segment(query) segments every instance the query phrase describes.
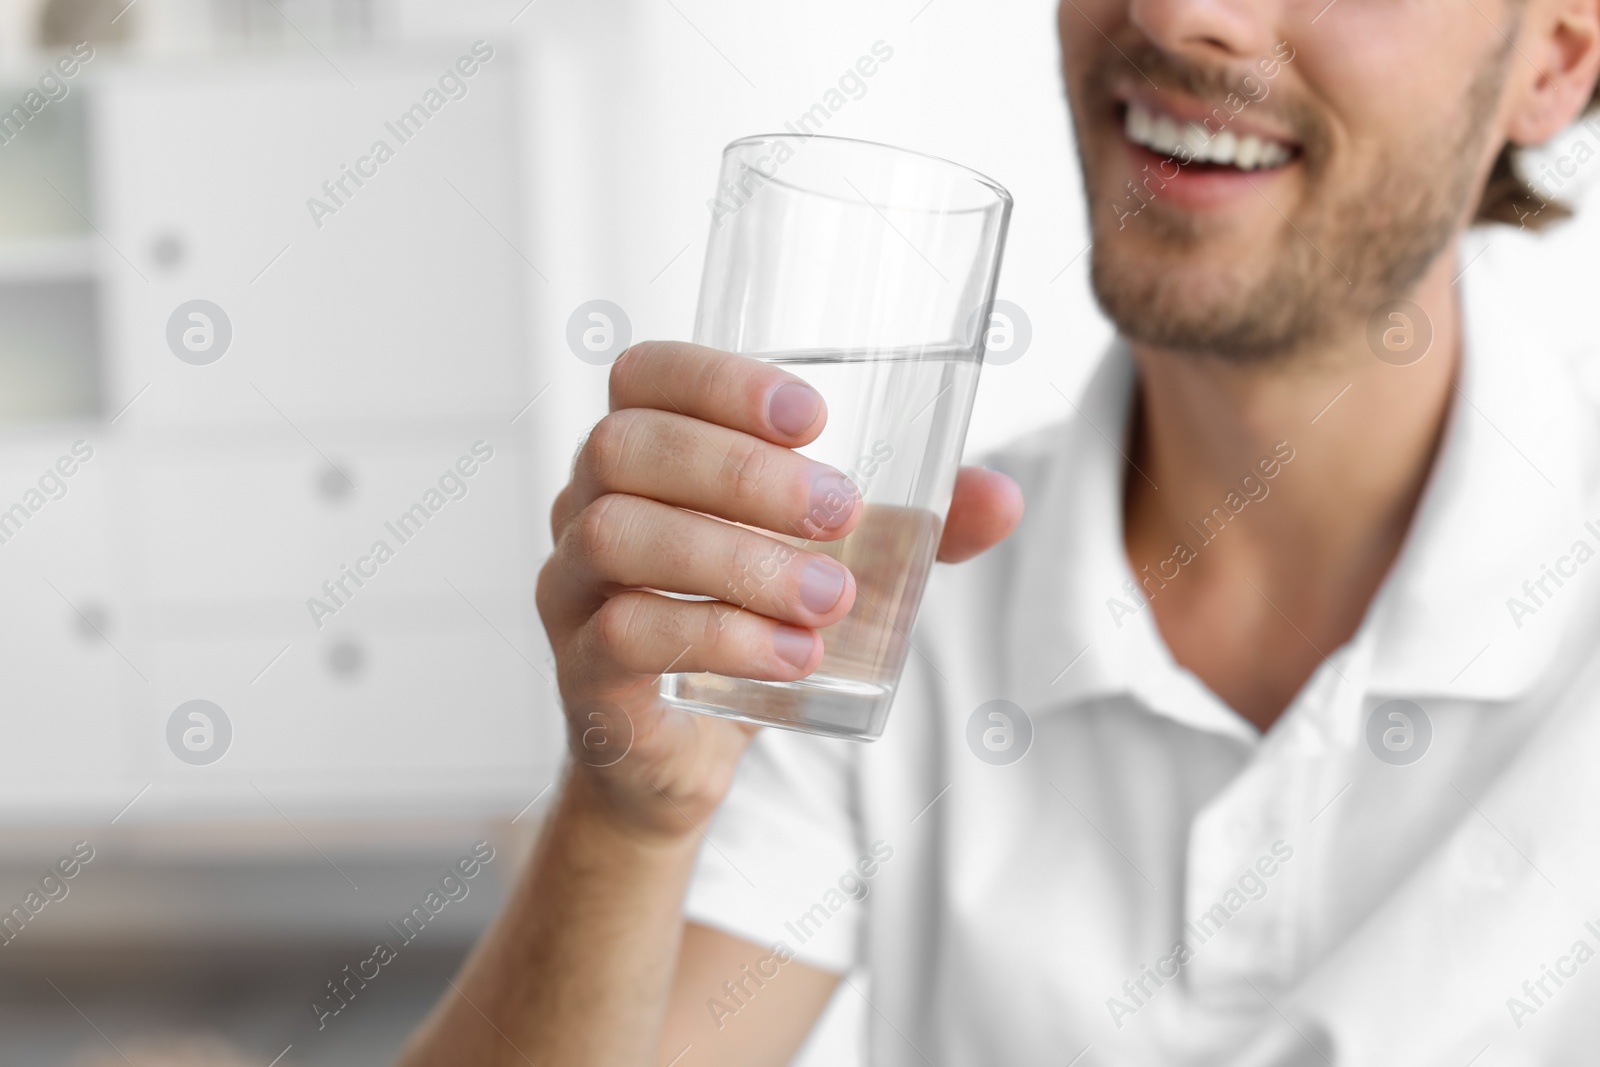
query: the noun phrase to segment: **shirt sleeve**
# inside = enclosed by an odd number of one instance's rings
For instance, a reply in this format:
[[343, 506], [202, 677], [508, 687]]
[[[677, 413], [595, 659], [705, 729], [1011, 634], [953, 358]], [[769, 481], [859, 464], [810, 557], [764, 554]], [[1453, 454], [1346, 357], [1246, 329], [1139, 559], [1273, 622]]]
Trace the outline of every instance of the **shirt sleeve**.
[[855, 871], [862, 856], [854, 779], [856, 742], [776, 729], [762, 730], [743, 759], [728, 797], [709, 826], [685, 902], [686, 918], [769, 948], [780, 943], [804, 963], [836, 973], [846, 973], [856, 964], [863, 907], [855, 897], [860, 882]]

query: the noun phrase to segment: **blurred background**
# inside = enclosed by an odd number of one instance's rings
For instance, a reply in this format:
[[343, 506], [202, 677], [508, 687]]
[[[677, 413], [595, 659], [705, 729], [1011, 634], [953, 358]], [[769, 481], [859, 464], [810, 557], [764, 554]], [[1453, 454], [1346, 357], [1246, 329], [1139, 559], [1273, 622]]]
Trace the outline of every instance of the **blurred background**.
[[[1053, 5], [1045, 0], [896, 0], [773, 5], [697, 0], [0, 0], [0, 513], [0, 1063], [21, 1065], [388, 1064], [504, 896], [541, 820], [563, 751], [550, 659], [532, 602], [550, 502], [582, 433], [604, 412], [606, 357], [568, 339], [598, 324], [609, 340], [689, 336], [720, 146], [824, 107], [825, 132], [892, 142], [967, 163], [1009, 186], [1017, 202], [1001, 284], [1011, 347], [991, 349], [969, 440], [970, 456], [1064, 414], [1111, 332], [1087, 294], [1087, 235], [1058, 75]], [[1478, 238], [1467, 266], [1515, 279], [1526, 256], [1570, 256], [1570, 288], [1527, 294], [1529, 314], [1583, 316], [1595, 228], [1582, 220], [1539, 242], [1511, 232]], [[806, 1063], [848, 1064], [865, 1004], [845, 986]], [[401, 930], [459, 860], [488, 855], [465, 887]], [[893, 52], [870, 79], [841, 80], [879, 43]], [[1580, 196], [1600, 164], [1583, 163], [1559, 191]], [[401, 946], [392, 961], [370, 963], [377, 941]]]

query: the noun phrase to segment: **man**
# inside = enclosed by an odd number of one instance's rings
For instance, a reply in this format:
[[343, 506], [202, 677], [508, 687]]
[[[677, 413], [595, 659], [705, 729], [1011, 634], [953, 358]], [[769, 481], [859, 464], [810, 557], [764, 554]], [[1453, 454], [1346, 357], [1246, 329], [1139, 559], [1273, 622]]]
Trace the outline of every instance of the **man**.
[[816, 631], [848, 612], [855, 586], [820, 556], [802, 554], [723, 627], [707, 624], [719, 605], [662, 597], [651, 589], [714, 596], [764, 542], [708, 515], [778, 530], [803, 517], [817, 467], [789, 450], [816, 437], [827, 414], [816, 395], [777, 368], [685, 345], [640, 345], [615, 365], [610, 403], [553, 510], [557, 546], [539, 588], [575, 740], [595, 707], [619, 706], [634, 731], [628, 756], [603, 768], [580, 747], [521, 888], [411, 1049], [407, 1064], [785, 1064], [845, 975], [866, 1002], [873, 1064], [1566, 1064], [1588, 1061], [1600, 1032], [1600, 808], [1588, 783], [1599, 751], [1596, 556], [1600, 540], [1595, 406], [1528, 321], [1457, 260], [1463, 231], [1475, 219], [1540, 225], [1560, 212], [1520, 183], [1510, 154], [1558, 134], [1590, 103], [1600, 63], [1600, 0], [1467, 0], [1463, 4], [1304, 0], [1066, 0], [1058, 27], [1093, 228], [1095, 293], [1121, 332], [1072, 419], [961, 475], [940, 552], [947, 562], [973, 557], [1021, 527], [1002, 547], [935, 577], [918, 623], [914, 656], [883, 740], [863, 746], [673, 713], [655, 702], [657, 674], [669, 668], [784, 680], [801, 677], [821, 659]]

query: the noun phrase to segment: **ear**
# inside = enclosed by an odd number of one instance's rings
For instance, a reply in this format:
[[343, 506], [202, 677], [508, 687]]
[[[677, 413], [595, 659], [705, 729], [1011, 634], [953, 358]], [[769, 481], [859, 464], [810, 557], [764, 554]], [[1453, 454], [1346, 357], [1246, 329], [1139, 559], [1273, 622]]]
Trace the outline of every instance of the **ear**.
[[1600, 0], [1530, 0], [1513, 63], [1525, 73], [1525, 86], [1512, 111], [1507, 131], [1510, 140], [1521, 147], [1543, 144], [1576, 119], [1589, 104], [1600, 69]]

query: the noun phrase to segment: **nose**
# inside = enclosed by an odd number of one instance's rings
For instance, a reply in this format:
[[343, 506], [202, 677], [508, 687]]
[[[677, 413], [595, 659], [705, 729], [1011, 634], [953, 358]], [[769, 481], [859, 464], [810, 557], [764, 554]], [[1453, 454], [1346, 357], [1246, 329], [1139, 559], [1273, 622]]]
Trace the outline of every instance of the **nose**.
[[1278, 41], [1276, 11], [1278, 5], [1257, 0], [1130, 0], [1130, 19], [1155, 45], [1170, 53], [1202, 61], [1219, 62], [1252, 58], [1267, 54]]

